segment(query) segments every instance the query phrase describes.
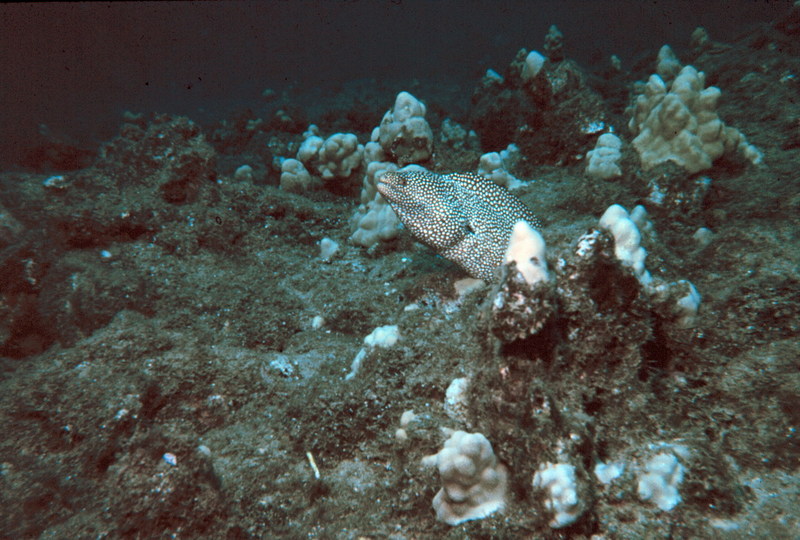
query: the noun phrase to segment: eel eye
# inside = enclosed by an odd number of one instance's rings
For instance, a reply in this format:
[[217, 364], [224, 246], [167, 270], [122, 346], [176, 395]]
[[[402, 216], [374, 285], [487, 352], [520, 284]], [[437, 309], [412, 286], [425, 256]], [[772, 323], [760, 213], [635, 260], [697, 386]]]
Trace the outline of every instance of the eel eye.
[[389, 185], [398, 186], [398, 185], [402, 186], [403, 182], [400, 176], [395, 173], [391, 172], [387, 172], [383, 174], [378, 178], [378, 183], [383, 183]]

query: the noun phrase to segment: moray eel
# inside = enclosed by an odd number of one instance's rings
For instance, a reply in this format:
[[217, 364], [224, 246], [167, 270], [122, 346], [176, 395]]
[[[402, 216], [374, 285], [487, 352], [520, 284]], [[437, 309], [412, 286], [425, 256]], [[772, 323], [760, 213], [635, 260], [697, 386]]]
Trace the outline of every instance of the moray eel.
[[541, 228], [541, 224], [528, 207], [506, 189], [480, 175], [472, 173], [456, 173], [441, 175], [422, 170], [388, 172], [378, 179], [377, 189], [390, 204], [408, 230], [419, 240], [447, 259], [457, 264], [473, 277], [489, 281], [493, 281], [495, 268], [503, 264], [512, 230], [517, 221], [524, 220], [535, 229]]

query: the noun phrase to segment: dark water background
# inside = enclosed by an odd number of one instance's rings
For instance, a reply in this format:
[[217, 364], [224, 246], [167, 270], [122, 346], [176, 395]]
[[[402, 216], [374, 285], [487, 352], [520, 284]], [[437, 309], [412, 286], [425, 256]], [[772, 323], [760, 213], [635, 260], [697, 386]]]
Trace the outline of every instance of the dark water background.
[[10, 162], [43, 131], [77, 144], [90, 145], [113, 136], [123, 110], [186, 114], [199, 121], [222, 117], [233, 110], [256, 105], [264, 88], [283, 89], [291, 85], [298, 95], [310, 88], [336, 89], [343, 82], [368, 78], [463, 82], [465, 101], [486, 68], [503, 69], [519, 48], [540, 49], [548, 26], [555, 23], [564, 34], [567, 55], [587, 66], [617, 54], [627, 66], [668, 42], [679, 54], [695, 26], [705, 26], [714, 40], [731, 41], [754, 23], [771, 20], [788, 9], [791, 2], [715, 1], [541, 1], [537, 2], [417, 1], [384, 1], [317, 2], [281, 1], [243, 2], [0, 4], [0, 123], [3, 127], [0, 164]]

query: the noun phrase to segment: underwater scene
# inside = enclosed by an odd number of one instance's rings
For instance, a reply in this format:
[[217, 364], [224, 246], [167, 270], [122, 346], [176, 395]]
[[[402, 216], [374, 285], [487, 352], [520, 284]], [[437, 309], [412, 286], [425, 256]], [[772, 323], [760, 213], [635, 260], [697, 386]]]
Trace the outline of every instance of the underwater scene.
[[800, 539], [800, 2], [690, 1], [274, 1], [257, 2], [39, 3], [0, 6], [0, 539], [136, 539]]

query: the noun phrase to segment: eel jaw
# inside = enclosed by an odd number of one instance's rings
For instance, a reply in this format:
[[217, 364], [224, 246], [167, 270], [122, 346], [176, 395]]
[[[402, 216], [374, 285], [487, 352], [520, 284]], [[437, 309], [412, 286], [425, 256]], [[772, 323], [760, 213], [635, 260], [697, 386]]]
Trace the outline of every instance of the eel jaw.
[[376, 186], [377, 191], [386, 199], [389, 201], [398, 200], [405, 182], [402, 176], [389, 172], [391, 173], [386, 173], [377, 179]]

